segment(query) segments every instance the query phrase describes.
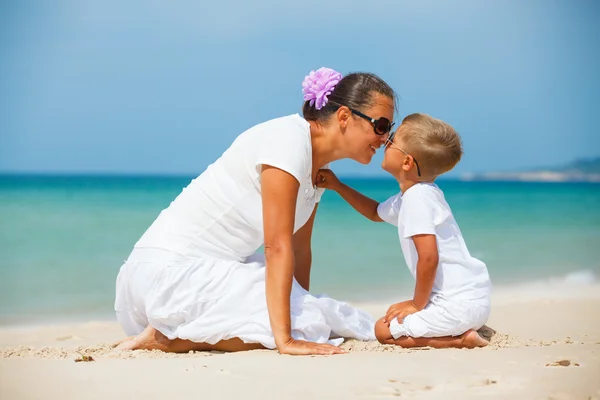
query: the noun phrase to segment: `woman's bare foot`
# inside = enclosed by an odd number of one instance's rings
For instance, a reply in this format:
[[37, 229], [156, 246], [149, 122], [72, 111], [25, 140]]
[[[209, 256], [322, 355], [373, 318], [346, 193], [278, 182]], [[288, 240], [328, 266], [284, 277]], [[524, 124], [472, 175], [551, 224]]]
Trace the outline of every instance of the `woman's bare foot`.
[[172, 340], [168, 339], [165, 335], [149, 325], [140, 335], [128, 338], [120, 342], [113, 351], [116, 352], [126, 350], [159, 350], [164, 352], [185, 353], [192, 351], [218, 351], [233, 352], [261, 349], [265, 348], [259, 343], [246, 343], [238, 338], [234, 338], [220, 341], [215, 344], [199, 343], [177, 338]]
[[120, 351], [127, 350], [159, 350], [167, 352], [169, 351], [169, 346], [171, 342], [166, 336], [149, 325], [142, 333], [134, 337], [126, 339], [116, 346], [116, 350]]
[[483, 347], [488, 346], [489, 342], [480, 336], [476, 331], [471, 329], [463, 334], [460, 339], [462, 339], [461, 344], [463, 348], [468, 348], [470, 349], [478, 347]]

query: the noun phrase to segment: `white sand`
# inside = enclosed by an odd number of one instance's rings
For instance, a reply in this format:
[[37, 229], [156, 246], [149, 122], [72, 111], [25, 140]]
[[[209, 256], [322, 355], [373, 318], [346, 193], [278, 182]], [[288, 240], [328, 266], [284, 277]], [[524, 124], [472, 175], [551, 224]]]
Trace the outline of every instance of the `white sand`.
[[[0, 328], [0, 399], [181, 399], [307, 399], [382, 399], [394, 397], [422, 399], [509, 399], [600, 399], [600, 286], [588, 285], [573, 289], [553, 288], [552, 300], [529, 287], [495, 295], [493, 313], [488, 325], [497, 331], [489, 347], [475, 350], [437, 350], [429, 349], [407, 350], [398, 347], [352, 341], [343, 344], [349, 354], [326, 357], [302, 357], [282, 356], [274, 351], [255, 351], [233, 354], [208, 353], [176, 354], [143, 351], [112, 354], [109, 344], [123, 336], [116, 323], [102, 322], [29, 328]], [[371, 304], [364, 307], [379, 317], [389, 304]], [[94, 362], [73, 362], [82, 355], [91, 355]]]

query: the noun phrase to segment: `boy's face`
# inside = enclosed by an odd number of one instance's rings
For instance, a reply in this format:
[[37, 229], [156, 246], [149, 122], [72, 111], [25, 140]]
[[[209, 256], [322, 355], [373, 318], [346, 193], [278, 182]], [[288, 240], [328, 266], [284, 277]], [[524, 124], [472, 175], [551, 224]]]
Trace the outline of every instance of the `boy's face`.
[[[384, 157], [382, 165], [383, 169], [388, 172], [401, 181], [405, 180], [410, 171], [413, 170], [416, 164], [416, 160], [402, 149], [402, 142], [401, 138], [404, 131], [408, 128], [403, 124], [398, 127], [398, 128], [388, 139], [385, 144]], [[420, 178], [420, 170], [418, 175]]]
[[384, 158], [382, 164], [382, 168], [386, 171], [394, 176], [394, 177], [399, 178], [403, 176], [403, 166], [405, 154], [400, 151], [396, 148], [398, 146], [399, 138], [404, 125], [400, 125], [395, 132], [392, 133], [388, 139], [385, 144], [384, 154]]

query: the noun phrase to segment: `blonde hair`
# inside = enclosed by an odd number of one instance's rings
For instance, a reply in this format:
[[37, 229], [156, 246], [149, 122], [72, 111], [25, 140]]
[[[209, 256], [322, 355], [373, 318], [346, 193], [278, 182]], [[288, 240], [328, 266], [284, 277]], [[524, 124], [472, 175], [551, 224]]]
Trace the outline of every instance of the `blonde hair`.
[[435, 178], [440, 175], [449, 171], [454, 168], [461, 158], [463, 153], [461, 139], [453, 127], [441, 120], [437, 119], [425, 114], [415, 113], [404, 118], [401, 125], [402, 132], [399, 138], [405, 151], [418, 160], [422, 175], [426, 177]]

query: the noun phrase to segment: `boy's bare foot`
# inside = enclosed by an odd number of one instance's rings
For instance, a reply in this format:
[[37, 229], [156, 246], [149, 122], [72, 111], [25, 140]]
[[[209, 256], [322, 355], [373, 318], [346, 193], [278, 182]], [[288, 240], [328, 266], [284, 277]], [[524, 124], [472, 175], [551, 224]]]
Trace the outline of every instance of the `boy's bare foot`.
[[127, 341], [134, 339], [137, 336], [130, 336], [125, 338], [124, 338], [117, 341], [111, 344], [111, 348], [114, 348]]
[[116, 350], [120, 351], [127, 350], [159, 350], [167, 352], [169, 349], [170, 340], [160, 332], [149, 325], [142, 333], [128, 340], [127, 339], [116, 346]]
[[461, 337], [462, 340], [461, 345], [465, 348], [470, 348], [468, 349], [479, 347], [483, 347], [488, 346], [489, 342], [480, 336], [476, 331], [471, 329], [464, 333]]

